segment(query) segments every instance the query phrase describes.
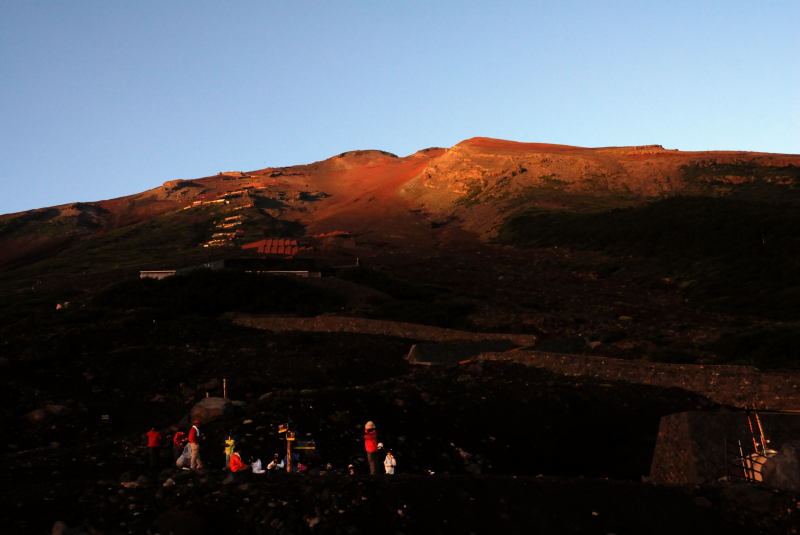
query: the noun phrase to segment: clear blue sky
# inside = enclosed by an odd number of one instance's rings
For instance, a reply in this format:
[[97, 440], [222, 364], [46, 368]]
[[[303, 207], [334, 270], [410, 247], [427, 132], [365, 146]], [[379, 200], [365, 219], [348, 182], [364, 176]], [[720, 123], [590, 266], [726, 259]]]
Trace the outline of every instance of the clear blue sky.
[[800, 1], [510, 1], [301, 1], [215, 1], [3, 0], [0, 5], [0, 214], [75, 201], [91, 201], [140, 192], [170, 179], [199, 177], [225, 170], [243, 170], [316, 161], [347, 150], [376, 148], [404, 155], [429, 146], [449, 146], [473, 136], [591, 146], [659, 144], [684, 150], [731, 149], [800, 153]]

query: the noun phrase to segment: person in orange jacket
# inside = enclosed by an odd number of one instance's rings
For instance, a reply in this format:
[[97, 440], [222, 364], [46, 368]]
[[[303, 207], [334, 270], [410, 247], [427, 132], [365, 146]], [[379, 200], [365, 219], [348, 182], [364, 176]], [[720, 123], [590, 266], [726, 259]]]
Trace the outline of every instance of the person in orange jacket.
[[378, 474], [377, 461], [378, 443], [376, 427], [373, 421], [369, 421], [365, 424], [364, 435], [364, 443], [371, 475], [375, 475]]
[[177, 431], [173, 437], [173, 449], [174, 461], [176, 461], [181, 454], [187, 442], [187, 437], [185, 432], [181, 431]]
[[147, 441], [147, 447], [149, 455], [149, 464], [151, 469], [155, 469], [158, 468], [160, 453], [160, 449], [162, 445], [163, 437], [162, 433], [158, 431], [153, 427], [146, 433]]
[[247, 469], [249, 466], [249, 464], [243, 462], [240, 454], [238, 451], [234, 451], [230, 457], [229, 467], [231, 472], [236, 472]]

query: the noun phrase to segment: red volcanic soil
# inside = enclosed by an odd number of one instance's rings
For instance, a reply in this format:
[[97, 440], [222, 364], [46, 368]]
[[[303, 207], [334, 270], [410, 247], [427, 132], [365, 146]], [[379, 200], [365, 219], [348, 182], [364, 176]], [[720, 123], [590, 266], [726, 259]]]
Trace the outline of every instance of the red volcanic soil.
[[[400, 158], [378, 150], [352, 151], [312, 164], [243, 172], [232, 172], [190, 180], [171, 180], [154, 189], [125, 197], [82, 204], [76, 217], [78, 232], [69, 234], [56, 226], [41, 245], [61, 243], [68, 237], [81, 239], [190, 207], [194, 203], [218, 201], [227, 196], [244, 195], [247, 201], [269, 207], [269, 216], [303, 223], [311, 234], [345, 229], [364, 241], [431, 247], [439, 244], [445, 235], [470, 240], [491, 238], [507, 216], [530, 207], [561, 210], [583, 209], [584, 205], [610, 208], [627, 206], [670, 195], [697, 194], [697, 188], [718, 188], [724, 192], [727, 187], [760, 178], [747, 176], [747, 169], [800, 167], [800, 156], [729, 151], [680, 152], [656, 145], [592, 148], [542, 143], [525, 143], [480, 137], [465, 140], [449, 149], [431, 148]], [[686, 167], [705, 169], [710, 165], [741, 166], [746, 174], [716, 174], [709, 180], [693, 178], [693, 183], [687, 180]], [[26, 237], [25, 231], [0, 237], [2, 247]], [[58, 207], [62, 217], [68, 216], [64, 207]], [[23, 214], [2, 217], [5, 222]]]
[[491, 150], [493, 152], [542, 152], [565, 151], [575, 151], [588, 150], [581, 147], [566, 145], [543, 143], [519, 142], [490, 138], [479, 137], [474, 137], [461, 142], [456, 146], [469, 147], [473, 147]]

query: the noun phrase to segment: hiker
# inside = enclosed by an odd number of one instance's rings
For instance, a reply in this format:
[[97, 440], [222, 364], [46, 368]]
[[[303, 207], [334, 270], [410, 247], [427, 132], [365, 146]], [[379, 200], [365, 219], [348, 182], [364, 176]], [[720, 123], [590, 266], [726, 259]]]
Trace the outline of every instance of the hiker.
[[321, 475], [326, 474], [335, 473], [335, 471], [332, 463], [328, 462], [327, 461], [324, 468], [318, 472]]
[[250, 457], [250, 464], [253, 474], [262, 474], [266, 472], [262, 467], [262, 463], [260, 458], [256, 458]]
[[190, 470], [189, 466], [191, 457], [191, 449], [189, 443], [185, 441], [182, 453], [178, 457], [175, 462], [176, 467], [180, 468], [184, 470]]
[[271, 462], [267, 466], [267, 470], [274, 471], [282, 470], [285, 466], [278, 453], [275, 453]]
[[173, 455], [175, 462], [183, 451], [187, 442], [186, 432], [181, 431], [177, 431], [173, 437]]
[[347, 468], [347, 474], [350, 475], [354, 475], [356, 474], [354, 465], [353, 464], [349, 464]]
[[394, 475], [396, 467], [396, 460], [391, 450], [387, 450], [386, 455], [383, 462], [386, 475]]
[[230, 460], [231, 456], [235, 449], [235, 441], [229, 433], [224, 443], [225, 445], [224, 451], [225, 453], [225, 464], [224, 468], [225, 470], [229, 469]]
[[229, 468], [231, 472], [238, 472], [246, 469], [249, 465], [243, 462], [240, 453], [234, 450], [230, 456]]
[[371, 475], [375, 475], [378, 474], [377, 465], [377, 455], [378, 447], [376, 426], [373, 421], [369, 421], [365, 424], [364, 435], [364, 443]]
[[157, 469], [159, 463], [160, 449], [162, 445], [163, 437], [162, 433], [156, 430], [155, 427], [151, 427], [149, 431], [146, 433], [147, 441], [147, 447], [149, 454], [149, 464], [151, 469]]
[[199, 429], [200, 420], [194, 420], [188, 436], [188, 440], [191, 452], [190, 465], [190, 469], [195, 470], [203, 469], [201, 458], [200, 460], [200, 447], [201, 433]]

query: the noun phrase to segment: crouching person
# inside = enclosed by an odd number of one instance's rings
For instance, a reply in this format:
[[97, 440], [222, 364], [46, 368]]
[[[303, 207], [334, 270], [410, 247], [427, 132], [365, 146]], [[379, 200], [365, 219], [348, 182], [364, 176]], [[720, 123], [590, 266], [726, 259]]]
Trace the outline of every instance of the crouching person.
[[229, 468], [231, 472], [237, 472], [245, 470], [250, 466], [248, 464], [243, 462], [241, 455], [238, 451], [233, 451], [230, 457]]
[[180, 468], [184, 470], [190, 470], [191, 449], [188, 443], [185, 443], [182, 452], [175, 461], [176, 467]]

